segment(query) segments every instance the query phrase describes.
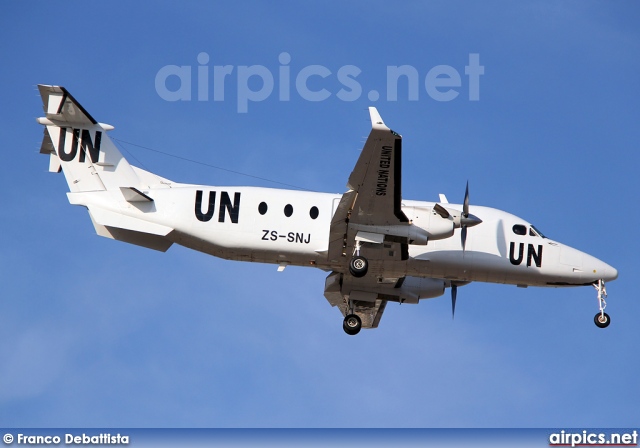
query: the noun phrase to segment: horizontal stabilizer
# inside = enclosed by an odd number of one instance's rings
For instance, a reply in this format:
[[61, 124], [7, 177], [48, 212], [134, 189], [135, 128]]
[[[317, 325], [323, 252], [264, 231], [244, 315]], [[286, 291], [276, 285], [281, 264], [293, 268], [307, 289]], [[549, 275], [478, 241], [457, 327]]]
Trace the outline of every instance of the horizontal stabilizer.
[[156, 250], [164, 252], [174, 243], [166, 237], [172, 230], [171, 228], [130, 217], [113, 212], [97, 207], [88, 207], [90, 216], [97, 234], [101, 236]]
[[45, 128], [44, 131], [43, 140], [41, 145], [40, 152], [42, 154], [46, 154], [55, 153], [55, 149], [53, 143], [47, 130]]
[[92, 206], [88, 207], [93, 220], [99, 224], [105, 226], [124, 229], [161, 236], [167, 236], [173, 229], [163, 225], [132, 217], [98, 207]]
[[64, 87], [44, 85], [37, 85], [43, 100], [43, 107], [46, 114], [46, 118], [60, 122], [71, 123], [89, 126], [97, 124], [97, 122], [75, 99]]
[[144, 193], [140, 191], [134, 187], [119, 187], [126, 201], [131, 202], [153, 202], [153, 199]]

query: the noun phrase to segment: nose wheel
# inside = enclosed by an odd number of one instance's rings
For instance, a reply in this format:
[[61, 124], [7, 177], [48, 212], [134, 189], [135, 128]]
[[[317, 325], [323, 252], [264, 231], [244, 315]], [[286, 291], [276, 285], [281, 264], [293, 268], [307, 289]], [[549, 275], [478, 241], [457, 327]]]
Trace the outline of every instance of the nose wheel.
[[608, 314], [603, 312], [600, 312], [595, 315], [594, 320], [595, 324], [600, 328], [606, 328], [610, 323], [610, 318]]
[[600, 311], [595, 315], [594, 320], [595, 324], [600, 328], [605, 328], [609, 326], [611, 320], [608, 314], [604, 312], [606, 305], [606, 300], [607, 294], [604, 280], [598, 280], [598, 283], [594, 282], [593, 286], [597, 291], [597, 295], [599, 306]]

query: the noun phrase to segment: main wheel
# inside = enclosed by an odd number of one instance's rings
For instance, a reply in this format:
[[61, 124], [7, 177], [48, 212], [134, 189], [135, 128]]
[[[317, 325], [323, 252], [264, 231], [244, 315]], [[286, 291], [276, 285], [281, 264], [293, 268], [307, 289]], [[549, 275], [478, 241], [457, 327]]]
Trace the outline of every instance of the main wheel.
[[350, 335], [354, 335], [358, 334], [361, 329], [362, 323], [360, 317], [355, 314], [350, 314], [345, 317], [343, 324], [343, 328], [346, 333]]
[[349, 263], [349, 270], [352, 275], [357, 278], [362, 277], [367, 274], [368, 268], [368, 263], [367, 259], [361, 256], [354, 256]]
[[610, 322], [610, 318], [608, 314], [606, 313], [601, 313], [599, 312], [595, 315], [594, 320], [595, 324], [600, 328], [605, 328], [609, 326]]

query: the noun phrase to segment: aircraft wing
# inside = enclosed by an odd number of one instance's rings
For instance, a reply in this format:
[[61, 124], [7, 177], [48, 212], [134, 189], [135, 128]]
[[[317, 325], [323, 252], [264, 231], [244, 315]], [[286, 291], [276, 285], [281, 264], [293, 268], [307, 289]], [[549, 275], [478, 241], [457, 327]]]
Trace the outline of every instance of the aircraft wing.
[[346, 286], [353, 302], [354, 307], [353, 312], [361, 318], [362, 324], [362, 328], [376, 328], [387, 305], [387, 301], [384, 295], [373, 291], [376, 286], [374, 282], [359, 281], [360, 287], [356, 290], [351, 290], [352, 286], [343, 285], [343, 276], [338, 272], [332, 272], [327, 277], [325, 283], [325, 291], [324, 295], [331, 305], [339, 308], [343, 316], [345, 316], [350, 313], [349, 306], [343, 295]]
[[359, 158], [348, 180], [347, 188], [357, 193], [354, 205], [355, 214], [350, 217], [353, 223], [372, 225], [389, 225], [409, 221], [401, 209], [401, 149], [402, 139], [400, 135], [391, 130], [385, 125], [376, 108], [369, 108], [372, 125], [372, 129]]
[[350, 306], [354, 306], [352, 312], [361, 318], [363, 328], [377, 328], [388, 302], [417, 304], [423, 295], [423, 291], [428, 288], [444, 288], [443, 280], [401, 276], [396, 278], [376, 276], [367, 276], [360, 278], [338, 272], [332, 272], [326, 277], [324, 296], [332, 306], [338, 307], [343, 315], [351, 314]]
[[[395, 277], [385, 264], [390, 262], [394, 264], [408, 259], [408, 242], [406, 238], [390, 235], [385, 229], [409, 224], [409, 220], [401, 208], [401, 157], [402, 137], [385, 125], [376, 108], [369, 107], [372, 129], [347, 183], [348, 191], [344, 193], [334, 213], [331, 224], [328, 256], [335, 269], [326, 279], [325, 296], [331, 305], [338, 307], [344, 316], [350, 313], [349, 302], [353, 307], [353, 312], [361, 318], [363, 328], [376, 328], [389, 301], [402, 302], [406, 300], [406, 292], [401, 289], [405, 277]], [[363, 245], [360, 249], [369, 262], [369, 272], [364, 278], [355, 278], [349, 274], [347, 268], [356, 244], [356, 236]]]
[[387, 127], [375, 107], [369, 107], [372, 129], [347, 183], [348, 192], [344, 193], [332, 219], [330, 233], [330, 239], [328, 255], [330, 260], [336, 262], [348, 255], [349, 248], [353, 247], [356, 232], [349, 229], [350, 225], [385, 226], [407, 224], [409, 220], [401, 209], [401, 154], [402, 140], [401, 136]]

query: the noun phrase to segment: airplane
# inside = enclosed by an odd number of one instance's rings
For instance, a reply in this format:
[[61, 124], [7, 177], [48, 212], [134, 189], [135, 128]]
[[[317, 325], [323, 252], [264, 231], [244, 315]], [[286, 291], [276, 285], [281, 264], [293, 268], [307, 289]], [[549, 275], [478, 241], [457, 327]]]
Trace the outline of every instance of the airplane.
[[600, 310], [593, 319], [598, 328], [606, 328], [611, 322], [606, 312], [606, 282], [617, 279], [618, 271], [597, 258], [546, 237], [528, 221], [504, 211], [470, 204], [468, 181], [462, 204], [450, 204], [442, 193], [437, 202], [403, 200], [401, 192], [401, 163], [402, 137], [386, 126], [376, 108], [369, 107], [372, 128], [347, 183], [347, 192], [335, 194], [256, 187], [224, 187], [177, 183], [129, 164], [107, 134], [114, 126], [96, 121], [63, 86], [38, 85], [45, 115], [36, 121], [45, 127], [40, 153], [49, 155], [49, 172], [63, 172], [69, 187], [68, 199], [71, 204], [86, 207], [97, 235], [164, 252], [174, 243], [224, 259], [276, 264], [279, 272], [290, 266], [309, 266], [327, 271], [324, 294], [330, 305], [339, 309], [343, 316], [343, 330], [349, 335], [377, 327], [388, 302], [416, 304], [422, 300], [442, 296], [447, 288], [451, 289], [452, 317], [455, 313], [458, 287], [474, 282], [546, 287], [594, 286]]

